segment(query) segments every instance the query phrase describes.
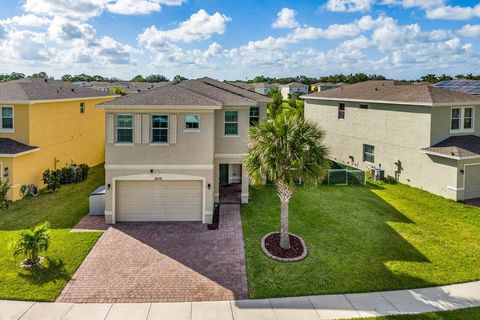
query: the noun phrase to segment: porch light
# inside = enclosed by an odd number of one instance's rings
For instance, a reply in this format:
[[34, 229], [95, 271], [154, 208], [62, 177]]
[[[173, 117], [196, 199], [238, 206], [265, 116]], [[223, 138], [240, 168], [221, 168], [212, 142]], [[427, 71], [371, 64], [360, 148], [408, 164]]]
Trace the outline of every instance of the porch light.
[[208, 190], [212, 189], [211, 188], [211, 184], [209, 182], [207, 185]]

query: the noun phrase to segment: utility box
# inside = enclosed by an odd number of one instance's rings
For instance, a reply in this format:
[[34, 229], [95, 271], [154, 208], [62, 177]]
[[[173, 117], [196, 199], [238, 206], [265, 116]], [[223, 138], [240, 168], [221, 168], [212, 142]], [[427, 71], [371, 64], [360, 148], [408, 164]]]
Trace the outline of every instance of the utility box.
[[372, 176], [372, 179], [375, 181], [383, 181], [385, 177], [385, 170], [380, 168], [372, 168], [371, 172]]
[[101, 186], [89, 195], [89, 215], [94, 216], [103, 216], [105, 213], [105, 196], [106, 190], [105, 186]]

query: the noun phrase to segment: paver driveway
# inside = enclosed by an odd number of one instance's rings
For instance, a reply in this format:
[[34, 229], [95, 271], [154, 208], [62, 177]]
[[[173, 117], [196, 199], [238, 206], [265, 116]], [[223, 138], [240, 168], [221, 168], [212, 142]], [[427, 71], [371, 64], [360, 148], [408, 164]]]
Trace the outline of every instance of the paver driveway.
[[210, 231], [200, 223], [152, 223], [118, 224], [108, 229], [95, 246], [57, 299], [58, 302], [150, 302], [223, 300], [247, 298], [248, 294], [239, 204], [226, 204], [221, 206], [219, 230]]

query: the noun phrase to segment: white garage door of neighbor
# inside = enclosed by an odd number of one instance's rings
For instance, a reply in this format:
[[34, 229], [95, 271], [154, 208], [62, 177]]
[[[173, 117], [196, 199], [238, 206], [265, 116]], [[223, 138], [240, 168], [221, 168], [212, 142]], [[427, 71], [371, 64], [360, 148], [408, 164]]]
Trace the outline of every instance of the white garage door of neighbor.
[[465, 200], [476, 198], [480, 198], [480, 165], [474, 165], [472, 166], [466, 166], [465, 173]]
[[121, 222], [146, 221], [202, 221], [202, 181], [160, 181], [118, 181], [116, 187], [116, 220]]

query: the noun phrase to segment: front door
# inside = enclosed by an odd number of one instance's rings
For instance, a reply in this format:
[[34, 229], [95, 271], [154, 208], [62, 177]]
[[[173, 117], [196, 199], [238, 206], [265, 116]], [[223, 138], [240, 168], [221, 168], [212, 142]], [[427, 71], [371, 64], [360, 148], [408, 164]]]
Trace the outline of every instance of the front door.
[[219, 167], [219, 172], [220, 186], [228, 185], [229, 183], [229, 165], [227, 164], [220, 164]]

